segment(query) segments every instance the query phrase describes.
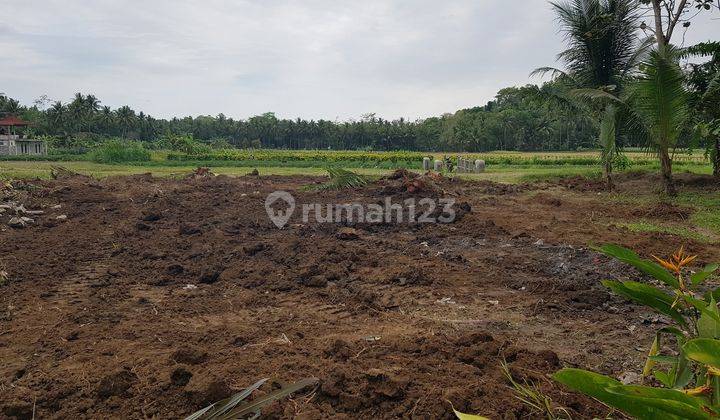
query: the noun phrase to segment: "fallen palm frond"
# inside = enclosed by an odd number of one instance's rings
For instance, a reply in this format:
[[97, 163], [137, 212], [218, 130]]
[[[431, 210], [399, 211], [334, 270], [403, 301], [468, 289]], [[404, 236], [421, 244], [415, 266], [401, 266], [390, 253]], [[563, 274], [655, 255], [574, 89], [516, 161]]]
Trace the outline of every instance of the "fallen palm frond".
[[366, 178], [353, 172], [340, 168], [328, 167], [326, 170], [330, 176], [330, 181], [326, 183], [310, 187], [310, 189], [319, 190], [335, 190], [360, 187], [365, 186], [368, 182]]
[[212, 404], [188, 416], [185, 420], [227, 420], [243, 418], [248, 415], [252, 415], [252, 419], [259, 418], [261, 411], [264, 407], [293, 393], [301, 390], [307, 387], [317, 385], [318, 378], [308, 378], [304, 379], [262, 396], [244, 404], [239, 405], [256, 390], [262, 386], [268, 379], [260, 380], [241, 392], [226, 399]]

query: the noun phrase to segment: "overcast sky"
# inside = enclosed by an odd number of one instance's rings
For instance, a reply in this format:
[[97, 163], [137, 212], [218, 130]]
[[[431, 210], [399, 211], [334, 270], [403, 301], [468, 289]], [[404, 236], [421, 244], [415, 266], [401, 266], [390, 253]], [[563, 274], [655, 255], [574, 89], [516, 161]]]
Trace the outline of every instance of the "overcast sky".
[[[4, 2], [0, 34], [0, 91], [29, 104], [43, 93], [56, 100], [68, 101], [74, 92], [93, 93], [106, 105], [116, 107], [126, 104], [157, 117], [225, 114], [236, 119], [271, 111], [284, 118], [350, 119], [372, 111], [385, 118], [419, 118], [484, 104], [501, 88], [533, 81], [527, 75], [533, 68], [552, 64], [563, 43], [549, 5], [546, 0], [377, 0], [350, 1], [338, 0], [195, 0], [121, 0], [20, 0]], [[720, 36], [720, 20], [714, 19], [702, 15], [687, 34], [687, 44]]]

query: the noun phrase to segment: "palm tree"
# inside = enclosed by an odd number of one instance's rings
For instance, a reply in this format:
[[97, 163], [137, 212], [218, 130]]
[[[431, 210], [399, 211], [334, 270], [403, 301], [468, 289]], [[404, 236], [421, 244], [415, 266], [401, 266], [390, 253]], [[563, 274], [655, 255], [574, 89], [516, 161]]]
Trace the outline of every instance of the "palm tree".
[[56, 101], [48, 110], [47, 112], [54, 131], [60, 131], [63, 127], [65, 120], [65, 113], [66, 109], [64, 105], [60, 101]]
[[685, 86], [686, 78], [679, 64], [680, 52], [671, 45], [662, 46], [658, 45], [648, 56], [640, 66], [642, 72], [634, 83], [628, 87], [624, 95], [620, 97], [599, 89], [585, 89], [577, 90], [577, 96], [601, 101], [611, 106], [618, 107], [628, 114], [637, 130], [645, 136], [657, 151], [660, 160], [664, 189], [668, 195], [675, 196], [676, 192], [672, 177], [672, 160], [669, 151], [676, 146], [678, 139], [689, 121], [689, 95]]
[[118, 122], [122, 128], [122, 137], [125, 138], [127, 134], [128, 129], [132, 127], [135, 119], [135, 113], [128, 105], [120, 107], [116, 112]]
[[683, 53], [684, 58], [691, 57], [710, 57], [709, 61], [699, 64], [689, 63], [688, 83], [691, 93], [691, 105], [694, 111], [696, 121], [696, 128], [695, 133], [698, 139], [705, 143], [706, 153], [711, 159], [713, 166], [713, 175], [720, 180], [720, 42], [705, 42], [687, 48]]
[[672, 160], [670, 156], [670, 150], [674, 148], [680, 135], [688, 122], [689, 112], [689, 97], [685, 85], [685, 76], [678, 63], [678, 52], [671, 45], [661, 46], [652, 51], [649, 57], [642, 65], [643, 73], [631, 89], [629, 101], [635, 114], [640, 118], [657, 150], [660, 159], [662, 176], [666, 193], [674, 196], [676, 192], [672, 177]]
[[[558, 55], [558, 60], [565, 64], [566, 71], [548, 67], [538, 68], [533, 74], [551, 74], [565, 83], [568, 89], [600, 89], [617, 94], [623, 90], [650, 44], [651, 40], [641, 40], [638, 34], [639, 18], [634, 0], [572, 0], [565, 3], [551, 3], [557, 15], [569, 47]], [[612, 188], [612, 175], [613, 161], [617, 153], [617, 128], [618, 108], [611, 103], [600, 107], [591, 105], [591, 109], [599, 122], [600, 130], [599, 141], [602, 151], [603, 172], [608, 188]]]
[[100, 110], [98, 117], [98, 121], [103, 130], [107, 132], [112, 126], [115, 118], [111, 108], [108, 106], [103, 106]]

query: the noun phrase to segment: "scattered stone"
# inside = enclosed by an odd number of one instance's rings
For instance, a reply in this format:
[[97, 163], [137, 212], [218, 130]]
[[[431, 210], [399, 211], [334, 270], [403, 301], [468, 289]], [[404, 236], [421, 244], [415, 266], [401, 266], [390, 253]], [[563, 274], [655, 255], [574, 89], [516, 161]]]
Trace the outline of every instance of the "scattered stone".
[[97, 394], [100, 399], [106, 399], [112, 396], [120, 396], [125, 395], [130, 388], [137, 379], [137, 376], [133, 373], [127, 370], [123, 370], [104, 377], [101, 381], [97, 389]]
[[188, 384], [193, 375], [190, 371], [182, 367], [177, 367], [172, 373], [170, 379], [172, 384], [179, 387], [183, 387]]
[[63, 215], [65, 214], [61, 215], [58, 215], [55, 219], [59, 221], [66, 221], [68, 219], [67, 215]]
[[136, 229], [140, 231], [147, 231], [151, 230], [151, 226], [141, 222], [138, 222], [136, 225]]
[[26, 227], [26, 224], [21, 218], [17, 217], [13, 217], [8, 221], [7, 225], [10, 227], [18, 229]]
[[449, 297], [445, 297], [436, 301], [436, 303], [441, 304], [447, 304], [454, 305], [457, 303]]
[[623, 372], [618, 378], [619, 381], [625, 385], [635, 384], [640, 383], [642, 377], [639, 373], [631, 372], [627, 371], [629, 372]]
[[196, 285], [192, 284], [188, 284], [182, 288], [185, 290], [193, 290], [199, 288]]

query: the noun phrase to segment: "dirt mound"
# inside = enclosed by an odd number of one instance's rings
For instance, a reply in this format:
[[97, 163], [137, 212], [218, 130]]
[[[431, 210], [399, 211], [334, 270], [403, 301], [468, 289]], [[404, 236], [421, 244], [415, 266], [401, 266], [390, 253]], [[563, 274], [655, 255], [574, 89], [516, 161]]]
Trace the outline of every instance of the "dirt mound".
[[440, 174], [431, 172], [421, 175], [402, 169], [396, 171], [388, 177], [380, 179], [376, 184], [380, 187], [377, 191], [379, 195], [388, 196], [400, 195], [403, 196], [419, 196], [434, 197], [444, 195], [445, 191], [442, 187], [449, 181]]

